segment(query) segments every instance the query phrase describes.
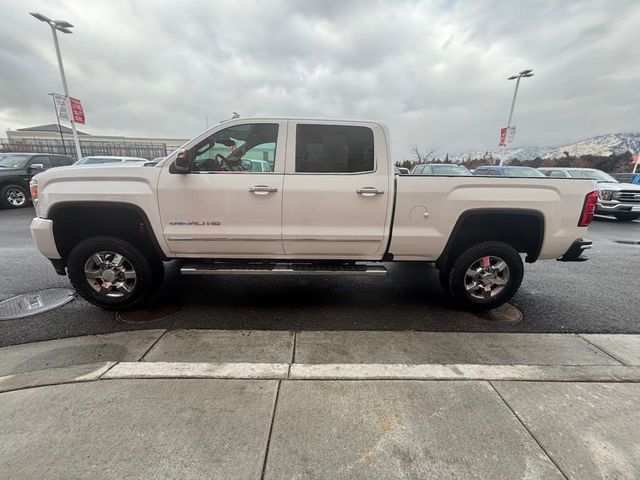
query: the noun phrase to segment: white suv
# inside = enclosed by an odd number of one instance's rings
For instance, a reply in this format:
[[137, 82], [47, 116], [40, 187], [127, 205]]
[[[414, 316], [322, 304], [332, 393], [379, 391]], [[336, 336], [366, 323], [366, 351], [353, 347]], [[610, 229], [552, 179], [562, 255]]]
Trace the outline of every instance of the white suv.
[[640, 217], [640, 186], [628, 183], [621, 183], [608, 174], [600, 170], [588, 168], [575, 168], [543, 167], [538, 169], [549, 177], [558, 178], [569, 178], [592, 179], [597, 181], [597, 186], [599, 197], [596, 209], [596, 214], [614, 215], [619, 221], [631, 221]]

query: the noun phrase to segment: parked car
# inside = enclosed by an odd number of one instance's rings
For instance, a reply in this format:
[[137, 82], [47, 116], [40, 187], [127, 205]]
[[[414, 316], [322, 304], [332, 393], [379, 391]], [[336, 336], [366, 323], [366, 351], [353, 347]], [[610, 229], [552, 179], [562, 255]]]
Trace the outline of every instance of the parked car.
[[401, 175], [406, 175], [410, 174], [410, 172], [408, 168], [402, 167], [398, 167], [398, 169]]
[[615, 173], [610, 175], [615, 178], [618, 182], [622, 183], [626, 183], [640, 185], [640, 173]]
[[619, 221], [631, 221], [640, 217], [640, 185], [636, 185], [629, 183], [621, 183], [610, 175], [600, 170], [588, 168], [572, 168], [550, 167], [542, 167], [539, 170], [549, 177], [558, 178], [570, 178], [589, 179], [596, 180], [599, 197], [596, 209], [596, 214], [611, 215], [615, 216]]
[[429, 175], [452, 176], [462, 175], [463, 176], [469, 176], [473, 174], [463, 165], [449, 164], [420, 164], [415, 166], [414, 166], [411, 172], [412, 175]]
[[64, 155], [37, 153], [0, 153], [0, 207], [5, 208], [19, 208], [28, 205], [30, 201], [29, 186], [29, 182], [36, 173], [49, 169], [53, 167], [64, 166], [74, 164], [71, 157]]
[[[593, 180], [565, 181], [560, 187], [557, 180], [517, 178], [472, 179], [468, 176], [394, 176], [387, 128], [378, 122], [242, 118], [214, 126], [153, 167], [102, 167], [106, 174], [98, 176], [89, 168], [68, 168], [38, 174], [31, 183], [37, 215], [30, 227], [39, 251], [50, 260], [58, 274], [67, 274], [76, 291], [91, 303], [107, 309], [130, 308], [144, 303], [163, 280], [162, 260], [181, 258], [183, 275], [342, 275], [381, 276], [388, 273], [382, 261], [418, 261], [438, 267], [443, 287], [461, 307], [474, 310], [492, 309], [509, 300], [518, 291], [524, 272], [522, 253], [530, 263], [542, 258], [583, 262], [582, 252], [592, 244], [584, 238], [598, 198]], [[269, 172], [253, 172], [244, 161], [258, 151], [272, 164]]]
[[491, 176], [523, 177], [544, 177], [545, 175], [535, 168], [519, 166], [478, 166], [472, 175]]
[[94, 165], [107, 164], [128, 163], [126, 164], [135, 163], [141, 163], [148, 162], [148, 160], [143, 158], [137, 157], [106, 156], [87, 156], [89, 157], [84, 157], [74, 163], [74, 165]]

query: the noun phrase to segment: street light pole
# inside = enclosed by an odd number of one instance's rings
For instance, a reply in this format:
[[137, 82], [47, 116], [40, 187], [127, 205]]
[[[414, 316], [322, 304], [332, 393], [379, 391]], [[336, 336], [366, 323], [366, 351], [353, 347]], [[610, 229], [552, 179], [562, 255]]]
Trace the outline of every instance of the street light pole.
[[44, 15], [37, 13], [29, 13], [34, 17], [39, 20], [48, 24], [51, 29], [55, 47], [61, 77], [68, 110], [71, 113], [70, 118], [72, 129], [74, 142], [78, 159], [82, 157], [80, 145], [76, 127], [71, 107], [69, 94], [61, 55], [57, 35], [58, 30], [64, 33], [73, 33], [68, 29], [74, 27], [70, 23], [62, 20], [52, 20]]
[[61, 127], [60, 122], [60, 120], [56, 103], [55, 98], [55, 93], [49, 93], [49, 94], [52, 98], [53, 103], [57, 121], [58, 130], [61, 138], [63, 149], [65, 155], [67, 154], [65, 142], [64, 144], [64, 138]]
[[[516, 83], [512, 100], [508, 119], [507, 130], [507, 135], [509, 135], [514, 109], [520, 82], [521, 78], [526, 78], [530, 77], [534, 75], [532, 69], [527, 69], [522, 71], [515, 75], [508, 77], [508, 80], [512, 80], [516, 79]], [[503, 164], [503, 160], [501, 157], [500, 164], [501, 165]], [[506, 141], [505, 143], [505, 150], [506, 148]]]

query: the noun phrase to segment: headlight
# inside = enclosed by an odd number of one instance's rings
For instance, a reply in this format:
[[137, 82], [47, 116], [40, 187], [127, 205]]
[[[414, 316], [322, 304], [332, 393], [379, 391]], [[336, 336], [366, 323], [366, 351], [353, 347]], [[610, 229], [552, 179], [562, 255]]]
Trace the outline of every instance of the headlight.
[[600, 190], [599, 193], [599, 197], [603, 200], [611, 200], [613, 193], [613, 191], [609, 190]]
[[37, 204], [38, 194], [38, 182], [36, 179], [32, 179], [29, 184], [30, 188], [30, 195], [32, 200], [34, 204]]

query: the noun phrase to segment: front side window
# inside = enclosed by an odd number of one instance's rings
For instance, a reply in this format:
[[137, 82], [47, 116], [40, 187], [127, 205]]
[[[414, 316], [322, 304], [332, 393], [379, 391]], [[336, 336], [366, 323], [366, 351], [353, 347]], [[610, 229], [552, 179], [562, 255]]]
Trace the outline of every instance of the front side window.
[[237, 125], [218, 131], [194, 147], [193, 152], [193, 171], [224, 171], [251, 173], [266, 173], [274, 171], [278, 128], [277, 124], [256, 123]]
[[29, 163], [29, 165], [40, 164], [42, 164], [44, 169], [47, 169], [52, 167], [51, 161], [49, 157], [50, 156], [34, 156]]
[[296, 137], [296, 166], [295, 171], [301, 173], [351, 173], [370, 172], [375, 170], [374, 151], [374, 139], [372, 129], [365, 127], [353, 126], [297, 124]]

